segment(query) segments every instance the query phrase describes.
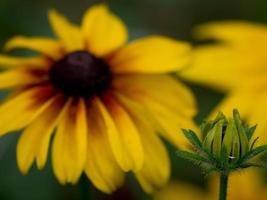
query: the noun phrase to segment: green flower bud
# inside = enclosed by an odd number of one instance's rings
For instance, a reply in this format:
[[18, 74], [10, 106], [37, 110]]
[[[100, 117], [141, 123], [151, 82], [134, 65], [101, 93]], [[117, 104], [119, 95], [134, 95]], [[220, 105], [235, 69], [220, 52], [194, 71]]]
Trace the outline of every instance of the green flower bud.
[[204, 137], [203, 141], [200, 140], [197, 135], [191, 130], [187, 130], [183, 129], [184, 134], [193, 146], [194, 151], [192, 152], [177, 150], [178, 155], [184, 158], [194, 161], [202, 166], [206, 171], [208, 173], [212, 171], [219, 171], [227, 175], [231, 171], [232, 171], [253, 166], [260, 167], [266, 167], [264, 163], [259, 162], [255, 162], [255, 157], [264, 152], [267, 151], [267, 145], [263, 145], [258, 147], [254, 147], [256, 142], [258, 138], [251, 141], [251, 139], [256, 128], [256, 126], [250, 127], [246, 126], [241, 120], [240, 116], [237, 110], [233, 110], [233, 117], [227, 119], [222, 113], [218, 113], [217, 117], [213, 120], [203, 122], [200, 127], [202, 133]]
[[[202, 126], [202, 131], [205, 130], [202, 134], [206, 134], [203, 144], [204, 149], [218, 159], [218, 160], [223, 159], [227, 160], [227, 162], [231, 162], [240, 158], [248, 152], [249, 148], [249, 141], [245, 131], [246, 129], [241, 120], [238, 111], [234, 110], [233, 114], [233, 118], [226, 119], [226, 117], [221, 113], [218, 114], [215, 120], [209, 122], [205, 122]], [[225, 159], [226, 156], [229, 159]]]

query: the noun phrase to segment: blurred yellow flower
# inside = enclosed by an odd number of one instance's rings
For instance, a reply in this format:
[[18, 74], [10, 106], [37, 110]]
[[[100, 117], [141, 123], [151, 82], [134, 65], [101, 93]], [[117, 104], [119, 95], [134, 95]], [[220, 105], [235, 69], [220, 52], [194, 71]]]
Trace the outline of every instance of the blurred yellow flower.
[[196, 36], [202, 39], [214, 39], [219, 42], [197, 47], [194, 52], [194, 58], [193, 65], [189, 68], [181, 73], [181, 76], [188, 80], [198, 83], [203, 84], [227, 93], [227, 95], [214, 111], [212, 116], [219, 110], [230, 116], [233, 108], [237, 108], [245, 119], [251, 124], [258, 124], [256, 135], [261, 136], [261, 143], [267, 143], [267, 120], [266, 116], [267, 110], [266, 104], [267, 100], [267, 26], [259, 24], [239, 21], [233, 21], [231, 22], [225, 22], [209, 23], [199, 27], [196, 31]]
[[95, 5], [86, 12], [82, 22], [81, 28], [70, 22], [55, 10], [49, 11], [49, 19], [52, 27], [58, 39], [53, 39], [41, 37], [27, 37], [19, 36], [12, 39], [6, 44], [5, 49], [9, 51], [15, 49], [28, 49], [41, 53], [36, 57], [13, 57], [5, 55], [0, 55], [0, 66], [5, 69], [0, 75], [0, 89], [14, 89], [14, 91], [0, 107], [0, 137], [12, 131], [24, 129], [17, 145], [17, 162], [22, 173], [26, 174], [35, 160], [40, 170], [46, 165], [50, 141], [55, 130], [51, 151], [53, 171], [60, 183], [76, 183], [83, 171], [97, 188], [107, 193], [112, 192], [123, 183], [124, 172], [133, 171], [145, 191], [149, 192], [167, 182], [170, 172], [170, 164], [166, 149], [156, 132], [160, 132], [164, 137], [174, 144], [183, 146], [185, 142], [184, 136], [178, 133], [181, 127], [194, 127], [192, 119], [196, 112], [194, 99], [188, 88], [171, 77], [167, 73], [179, 70], [185, 66], [190, 60], [190, 45], [160, 36], [153, 36], [133, 41], [126, 45], [127, 31], [123, 22], [104, 5]]
[[[249, 170], [239, 173], [232, 173], [230, 176], [228, 188], [228, 195], [227, 200], [267, 200], [267, 193], [266, 186], [264, 186], [262, 178], [259, 172], [255, 170]], [[154, 200], [175, 200], [179, 199], [186, 200], [214, 200], [218, 199], [218, 189], [219, 181], [218, 177], [213, 177], [210, 181], [208, 190], [206, 191], [197, 187], [193, 185], [177, 182], [170, 182], [167, 186], [157, 193], [156, 192]]]
[[[267, 200], [267, 188], [263, 181], [263, 176], [258, 170], [254, 169], [246, 169], [246, 170], [239, 173], [233, 173], [230, 176], [228, 188], [228, 195], [227, 199], [232, 200]], [[218, 190], [219, 178], [217, 181], [215, 177], [215, 179], [211, 181], [210, 187], [212, 191], [216, 191]], [[210, 196], [213, 197], [214, 200], [218, 195], [217, 191]], [[216, 180], [216, 185], [215, 183]]]
[[175, 200], [179, 199], [184, 200], [207, 200], [205, 191], [204, 191], [196, 186], [187, 183], [175, 182], [173, 181], [166, 185], [165, 187], [155, 194], [154, 200]]

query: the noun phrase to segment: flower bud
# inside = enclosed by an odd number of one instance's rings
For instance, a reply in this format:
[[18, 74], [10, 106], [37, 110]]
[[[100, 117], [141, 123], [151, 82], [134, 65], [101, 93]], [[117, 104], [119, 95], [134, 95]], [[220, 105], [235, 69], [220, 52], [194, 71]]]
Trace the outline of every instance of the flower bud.
[[259, 161], [259, 159], [255, 159], [262, 153], [267, 151], [267, 145], [255, 147], [255, 144], [258, 138], [251, 140], [256, 127], [257, 126], [249, 127], [242, 123], [240, 116], [237, 110], [233, 110], [233, 117], [227, 119], [222, 113], [218, 113], [217, 117], [213, 120], [203, 122], [200, 128], [205, 140], [201, 140], [194, 131], [183, 129], [183, 132], [185, 136], [191, 144], [193, 148], [192, 152], [179, 150], [176, 152], [179, 156], [192, 161], [197, 164], [203, 167], [203, 168], [207, 174], [213, 171], [218, 171], [224, 174], [227, 174], [232, 171], [250, 167], [256, 167], [267, 168], [266, 164]]
[[203, 144], [204, 149], [218, 159], [218, 160], [225, 159], [225, 161], [231, 162], [232, 160], [236, 160], [240, 158], [249, 151], [249, 141], [246, 132], [246, 127], [242, 123], [240, 116], [237, 110], [233, 110], [233, 118], [228, 119], [221, 113], [218, 114], [215, 120], [204, 123], [201, 127], [203, 134], [206, 134]]

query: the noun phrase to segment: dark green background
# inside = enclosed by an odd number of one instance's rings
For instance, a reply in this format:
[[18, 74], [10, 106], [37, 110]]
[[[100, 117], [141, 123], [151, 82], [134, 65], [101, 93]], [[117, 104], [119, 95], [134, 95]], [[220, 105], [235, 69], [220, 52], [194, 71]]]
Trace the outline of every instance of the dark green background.
[[[212, 20], [239, 19], [244, 19], [261, 22], [266, 22], [267, 18], [267, 0], [114, 0], [112, 1], [107, 1], [113, 11], [117, 13], [126, 23], [130, 31], [130, 37], [134, 38], [151, 34], [161, 34], [188, 41], [192, 41], [191, 34], [192, 29], [195, 25]], [[62, 200], [97, 199], [97, 200], [112, 199], [150, 199], [150, 197], [146, 196], [139, 187], [132, 175], [129, 176], [124, 187], [112, 196], [107, 196], [95, 190], [90, 184], [86, 177], [82, 177], [79, 183], [76, 185], [61, 186], [56, 180], [52, 172], [50, 163], [48, 163], [44, 171], [37, 171], [34, 166], [28, 176], [22, 176], [18, 171], [16, 164], [15, 148], [18, 134], [11, 134], [0, 139], [0, 200]], [[52, 35], [47, 18], [47, 11], [51, 8], [55, 8], [62, 12], [74, 22], [79, 23], [84, 11], [92, 4], [101, 1], [79, 0], [0, 0], [0, 45], [2, 46], [7, 39], [15, 35]], [[201, 187], [205, 188], [205, 179], [200, 170], [189, 163], [181, 160], [176, 157], [174, 148], [167, 144], [169, 148], [172, 161], [172, 178], [192, 182]], [[207, 89], [193, 85], [187, 84], [191, 87], [197, 98], [200, 112], [196, 119], [199, 123], [213, 107], [219, 102], [223, 95]]]

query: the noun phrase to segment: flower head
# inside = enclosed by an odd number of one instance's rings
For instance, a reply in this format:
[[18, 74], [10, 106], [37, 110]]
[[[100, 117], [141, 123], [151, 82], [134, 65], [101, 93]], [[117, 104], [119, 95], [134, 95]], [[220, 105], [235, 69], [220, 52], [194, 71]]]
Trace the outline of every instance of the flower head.
[[143, 188], [149, 192], [165, 183], [168, 179], [170, 169], [168, 156], [163, 144], [157, 134], [159, 132], [170, 141], [177, 145], [182, 145], [185, 141], [177, 131], [182, 127], [194, 126], [192, 119], [195, 113], [195, 103], [192, 95], [186, 87], [172, 78], [167, 73], [178, 70], [187, 64], [190, 58], [190, 46], [186, 43], [160, 36], [153, 36], [133, 41], [126, 45], [127, 31], [123, 22], [104, 5], [96, 5], [89, 9], [83, 18], [81, 28], [70, 22], [55, 10], [49, 11], [49, 18], [57, 39], [38, 37], [31, 38], [20, 36], [14, 38], [7, 42], [5, 49], [9, 51], [14, 49], [25, 48], [39, 52], [38, 57], [13, 57], [4, 55], [0, 55], [0, 66], [7, 69], [0, 74], [0, 88], [14, 91], [0, 107], [0, 137], [12, 131], [23, 129], [22, 133], [17, 146], [17, 160], [19, 168], [23, 173], [27, 173], [35, 160], [39, 169], [44, 167], [47, 160], [50, 141], [53, 143], [51, 151], [53, 170], [58, 180], [62, 183], [76, 183], [83, 171], [97, 188], [108, 193], [112, 192], [123, 183], [124, 172], [133, 171]]

